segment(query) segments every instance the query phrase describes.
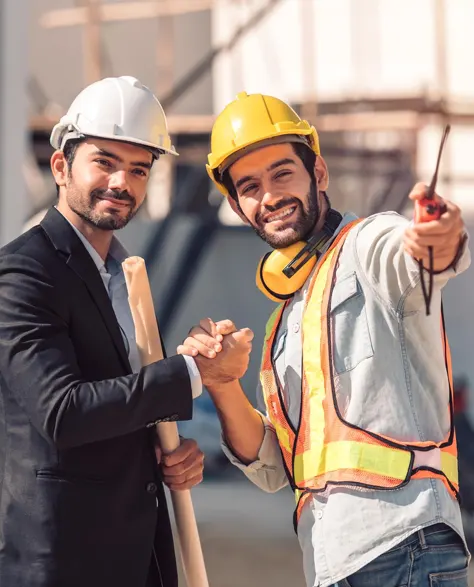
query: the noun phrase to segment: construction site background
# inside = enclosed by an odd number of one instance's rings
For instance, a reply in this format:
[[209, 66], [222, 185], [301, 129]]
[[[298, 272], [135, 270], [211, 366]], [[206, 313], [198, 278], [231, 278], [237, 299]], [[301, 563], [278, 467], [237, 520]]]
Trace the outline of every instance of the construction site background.
[[[256, 262], [268, 248], [232, 215], [225, 201], [212, 188], [204, 168], [209, 147], [209, 135], [214, 115], [240, 91], [270, 93], [288, 101], [317, 128], [330, 173], [330, 197], [334, 207], [364, 215], [391, 209], [412, 217], [406, 196], [413, 182], [431, 180], [443, 125], [452, 124], [441, 167], [437, 191], [461, 205], [470, 232], [474, 226], [474, 163], [474, 36], [470, 25], [474, 20], [473, 0], [40, 0], [0, 0], [0, 246], [37, 222], [57, 197], [49, 169], [49, 131], [86, 84], [107, 76], [134, 75], [155, 91], [165, 109], [180, 158], [162, 158], [154, 171], [148, 200], [137, 219], [119, 235], [130, 252], [144, 257], [149, 270], [158, 317], [170, 354], [197, 320], [210, 314], [217, 319], [227, 317], [256, 331], [255, 350], [262, 341], [265, 321], [273, 305], [254, 288]], [[293, 502], [289, 490], [271, 497], [259, 492], [221, 460], [218, 420], [206, 394], [196, 405], [195, 420], [181, 429], [184, 434], [196, 437], [206, 452], [208, 467], [205, 482], [194, 493], [211, 584], [221, 587], [243, 585], [303, 585], [300, 551], [291, 526]], [[474, 267], [445, 288], [445, 311], [457, 383], [467, 390], [467, 419], [474, 424], [474, 315], [473, 311]], [[249, 371], [242, 383], [254, 403], [259, 356], [254, 350]], [[466, 511], [466, 531], [474, 536], [471, 512]]]

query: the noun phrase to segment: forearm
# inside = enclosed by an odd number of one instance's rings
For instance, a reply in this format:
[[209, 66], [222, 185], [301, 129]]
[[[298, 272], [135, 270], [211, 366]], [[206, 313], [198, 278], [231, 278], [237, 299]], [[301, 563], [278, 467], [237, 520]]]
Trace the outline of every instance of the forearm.
[[284, 465], [282, 456], [275, 430], [263, 415], [260, 415], [264, 423], [265, 431], [264, 438], [257, 459], [249, 464], [242, 463], [232, 452], [223, 438], [222, 441], [222, 450], [232, 464], [242, 471], [251, 482], [265, 492], [273, 493], [288, 485], [288, 479]]
[[1, 384], [28, 416], [30, 422], [42, 435], [59, 448], [68, 448], [128, 434], [162, 419], [189, 419], [192, 414], [192, 396], [190, 378], [184, 357], [176, 356], [145, 367], [136, 374], [107, 379], [96, 380], [85, 374], [80, 366], [75, 345], [70, 334], [68, 307], [64, 299], [58, 295], [50, 274], [35, 260], [17, 255], [0, 258], [0, 364]]
[[0, 366], [6, 386], [28, 415], [30, 421], [40, 433], [59, 449], [67, 449], [132, 433], [158, 421], [190, 419], [192, 414], [192, 395], [189, 375], [182, 357], [172, 357], [145, 367], [138, 373], [100, 381], [85, 381], [76, 375], [70, 363], [56, 364], [49, 362], [41, 365], [41, 358], [47, 359], [47, 353], [38, 353], [32, 361], [27, 361], [22, 353], [7, 364], [0, 343]]
[[207, 386], [215, 405], [221, 424], [225, 441], [236, 457], [244, 464], [249, 464], [257, 460], [260, 448], [263, 442], [265, 430], [261, 417], [248, 400], [238, 380], [230, 383], [213, 386]]
[[[58, 448], [64, 449], [125, 435], [162, 421], [190, 419], [192, 414], [192, 395], [189, 375], [185, 365], [181, 365], [182, 357], [175, 356], [144, 367], [138, 373], [96, 382], [82, 382], [60, 391], [46, 403], [42, 401], [47, 392], [41, 385], [36, 401], [24, 403], [33, 421]], [[56, 383], [51, 381], [52, 387]]]
[[[417, 261], [404, 250], [404, 234], [409, 223], [405, 218], [393, 213], [377, 214], [363, 222], [356, 228], [352, 242], [354, 246], [354, 258], [358, 273], [386, 304], [393, 308], [400, 309], [400, 302], [404, 301], [404, 312], [416, 311], [424, 307], [423, 293], [420, 282], [420, 269]], [[434, 271], [444, 270], [432, 276], [434, 289], [440, 291], [451, 278], [464, 271], [470, 265], [470, 256], [467, 243], [463, 241], [458, 261], [455, 266], [447, 267], [447, 263], [434, 256]]]

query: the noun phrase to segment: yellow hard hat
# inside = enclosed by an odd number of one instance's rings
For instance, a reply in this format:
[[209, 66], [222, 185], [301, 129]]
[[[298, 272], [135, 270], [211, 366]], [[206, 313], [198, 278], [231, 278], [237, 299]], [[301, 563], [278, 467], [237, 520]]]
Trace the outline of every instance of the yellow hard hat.
[[211, 137], [211, 152], [208, 156], [208, 164], [206, 168], [210, 177], [222, 194], [228, 197], [229, 193], [221, 181], [221, 174], [237, 159], [250, 150], [269, 144], [277, 142], [304, 142], [318, 155], [320, 154], [319, 139], [316, 130], [306, 120], [302, 120], [290, 106], [281, 100], [272, 96], [242, 92], [238, 94], [236, 100], [227, 105], [217, 118], [213, 126]]

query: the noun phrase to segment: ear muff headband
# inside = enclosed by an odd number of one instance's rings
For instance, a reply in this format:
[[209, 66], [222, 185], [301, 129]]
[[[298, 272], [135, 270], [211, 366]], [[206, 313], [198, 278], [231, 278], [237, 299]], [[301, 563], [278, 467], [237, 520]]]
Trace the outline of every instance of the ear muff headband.
[[311, 237], [307, 242], [300, 241], [283, 249], [278, 249], [268, 253], [259, 262], [256, 278], [256, 284], [259, 290], [272, 301], [281, 302], [289, 299], [303, 286], [316, 264], [318, 256], [322, 253], [325, 246], [332, 238], [342, 219], [341, 214], [331, 208], [327, 214], [323, 228], [320, 233]]

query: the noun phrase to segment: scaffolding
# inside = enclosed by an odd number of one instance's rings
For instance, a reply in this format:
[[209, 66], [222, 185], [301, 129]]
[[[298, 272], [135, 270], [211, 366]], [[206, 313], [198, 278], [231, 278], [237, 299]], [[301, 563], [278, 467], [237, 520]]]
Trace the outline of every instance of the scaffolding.
[[[437, 95], [427, 91], [406, 96], [363, 97], [330, 101], [319, 100], [315, 73], [316, 64], [314, 51], [308, 41], [314, 34], [314, 2], [300, 2], [303, 29], [301, 36], [308, 70], [306, 90], [301, 102], [292, 105], [316, 126], [321, 136], [324, 153], [330, 164], [332, 187], [336, 203], [363, 215], [388, 207], [404, 211], [400, 196], [425, 169], [420, 152], [421, 136], [427, 128], [437, 129], [448, 123], [474, 129], [474, 101], [454, 102], [441, 92]], [[86, 0], [84, 6], [68, 9], [58, 9], [42, 15], [39, 25], [46, 28], [82, 27], [84, 52], [84, 84], [94, 81], [107, 73], [103, 68], [101, 31], [110, 22], [156, 18], [161, 24], [160, 50], [156, 54], [157, 91], [168, 114], [169, 128], [180, 146], [179, 166], [201, 166], [203, 173], [208, 147], [208, 139], [214, 118], [211, 114], [173, 114], [172, 107], [176, 100], [192, 90], [197, 81], [210, 72], [222, 54], [229, 54], [273, 12], [284, 3], [280, 0], [257, 1], [255, 10], [237, 27], [227, 41], [215, 43], [193, 69], [173, 84], [174, 46], [173, 18], [183, 14], [214, 10], [219, 0], [157, 0], [137, 2], [103, 3], [99, 0]], [[435, 11], [436, 43], [436, 73], [439, 88], [447, 88], [446, 29], [445, 0], [432, 0]], [[36, 139], [36, 152], [40, 161], [50, 155], [44, 140], [61, 112], [47, 107], [30, 119], [30, 129]], [[474, 184], [474, 175], [454, 176], [449, 140], [439, 182], [449, 197], [454, 183]], [[351, 180], [350, 201], [344, 199], [349, 176]], [[158, 217], [170, 208], [158, 209]], [[174, 176], [174, 170], [168, 169], [165, 174]]]

